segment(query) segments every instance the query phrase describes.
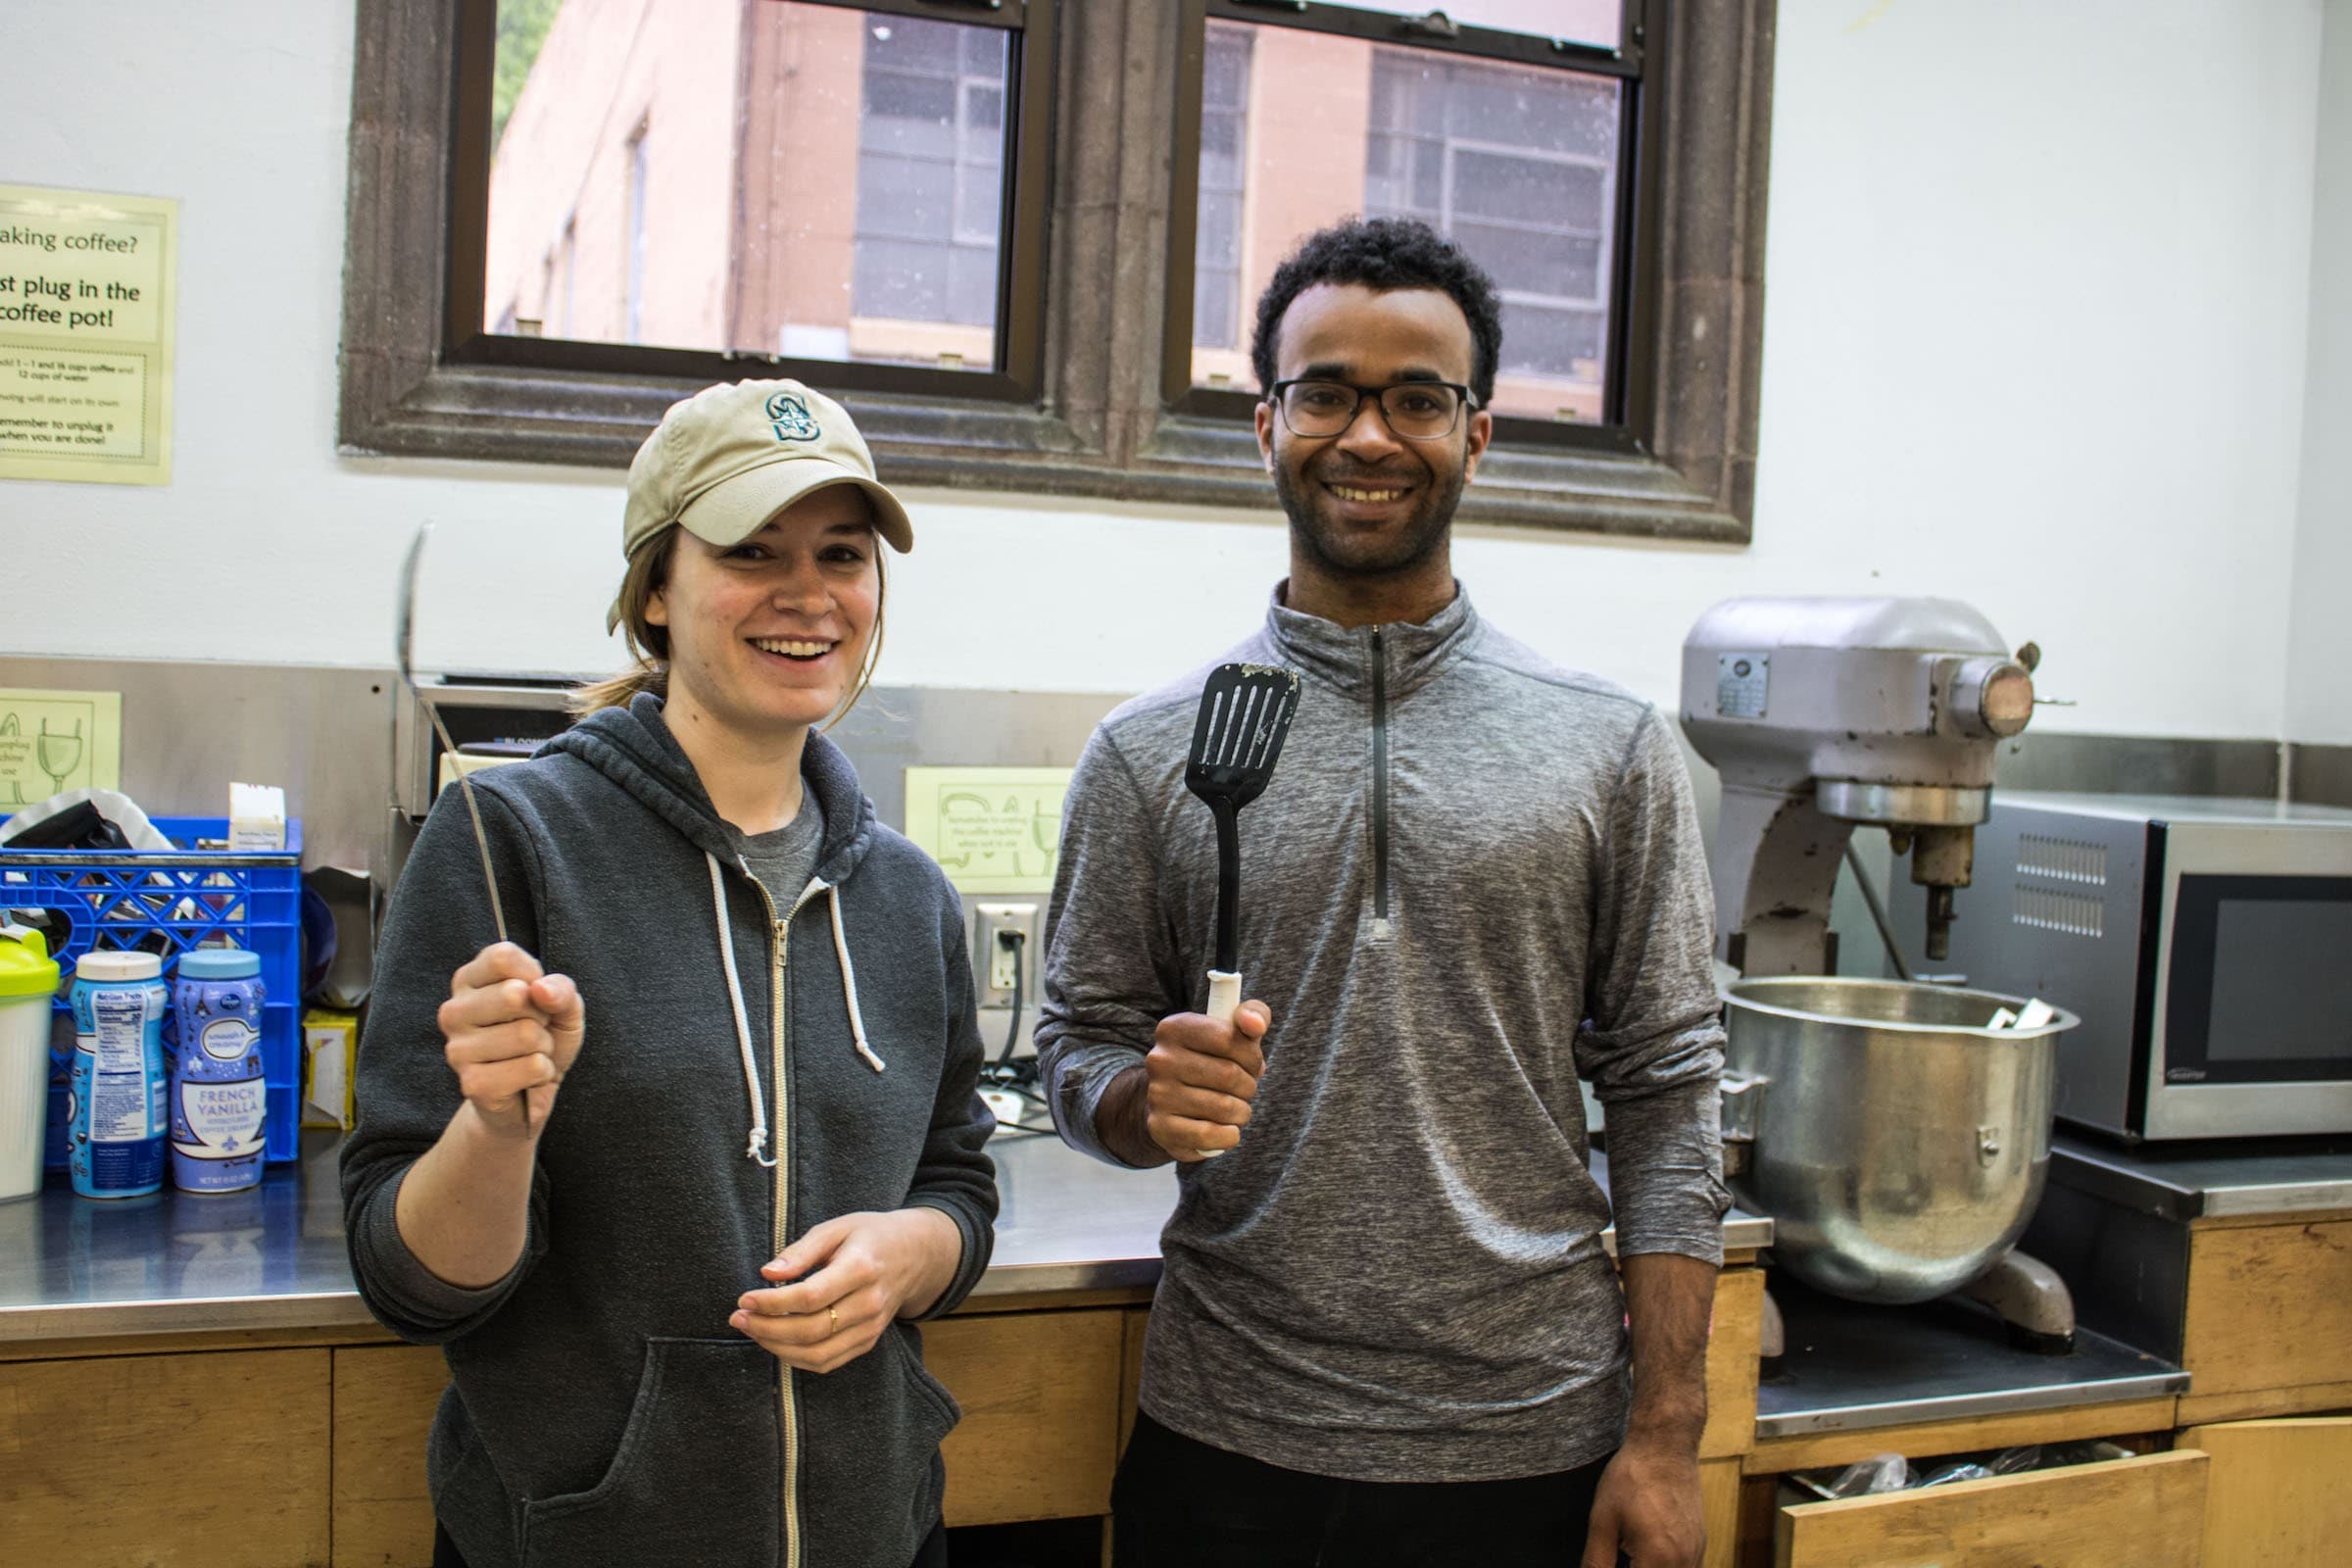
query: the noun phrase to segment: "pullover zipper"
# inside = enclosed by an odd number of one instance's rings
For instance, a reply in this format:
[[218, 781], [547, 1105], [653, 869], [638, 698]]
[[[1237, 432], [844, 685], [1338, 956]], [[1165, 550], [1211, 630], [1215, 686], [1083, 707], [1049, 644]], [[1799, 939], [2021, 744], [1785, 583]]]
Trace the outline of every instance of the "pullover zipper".
[[1391, 935], [1390, 919], [1388, 792], [1388, 735], [1386, 706], [1385, 646], [1382, 631], [1376, 625], [1371, 633], [1373, 709], [1372, 834], [1375, 864], [1373, 938], [1383, 941]]
[[[788, 1016], [785, 1002], [790, 921], [820, 884], [813, 879], [780, 920], [767, 888], [746, 868], [746, 874], [760, 894], [771, 927], [771, 1078], [775, 1088], [774, 1219], [771, 1256], [784, 1251], [789, 1234], [789, 1190]], [[782, 1458], [782, 1511], [783, 1551], [779, 1568], [800, 1568], [803, 1559], [798, 1505], [798, 1467], [799, 1451], [796, 1388], [793, 1368], [780, 1364]]]

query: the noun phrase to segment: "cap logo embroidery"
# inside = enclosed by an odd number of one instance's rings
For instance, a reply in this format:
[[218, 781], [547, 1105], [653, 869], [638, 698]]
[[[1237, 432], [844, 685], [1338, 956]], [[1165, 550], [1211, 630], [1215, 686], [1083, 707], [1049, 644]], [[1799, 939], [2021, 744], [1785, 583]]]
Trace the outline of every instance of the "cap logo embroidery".
[[778, 393], [766, 400], [765, 411], [779, 441], [807, 441], [819, 439], [822, 433], [803, 399], [791, 393]]

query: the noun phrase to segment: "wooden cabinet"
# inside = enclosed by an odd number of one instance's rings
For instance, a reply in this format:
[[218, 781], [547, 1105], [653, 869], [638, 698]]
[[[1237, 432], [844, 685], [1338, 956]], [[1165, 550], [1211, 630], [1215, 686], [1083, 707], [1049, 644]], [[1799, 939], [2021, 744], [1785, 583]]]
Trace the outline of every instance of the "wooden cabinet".
[[1751, 1267], [1727, 1270], [1719, 1275], [1706, 1355], [1707, 1423], [1701, 1437], [1700, 1457], [1707, 1460], [1743, 1454], [1753, 1446], [1758, 1383], [1758, 1361], [1765, 1270]]
[[1779, 1510], [1775, 1561], [1779, 1568], [2198, 1568], [2203, 1539], [2208, 1458], [2202, 1452], [2177, 1451], [1876, 1495], [1786, 1506]]
[[[176, 1336], [148, 1342], [87, 1341], [18, 1347], [0, 1369], [0, 1561], [138, 1563], [155, 1568], [422, 1568], [430, 1561], [434, 1523], [423, 1471], [427, 1435], [447, 1375], [440, 1350], [382, 1341], [379, 1330], [337, 1331], [323, 1343], [269, 1346], [270, 1335]], [[956, 1526], [1106, 1515], [1117, 1458], [1134, 1418], [1148, 1310], [1136, 1293], [1033, 1299], [1012, 1309], [959, 1313], [924, 1326], [926, 1363], [960, 1402], [965, 1417], [945, 1444], [947, 1523]], [[1743, 1451], [1752, 1440], [1762, 1272], [1736, 1267], [1720, 1282], [1706, 1368], [1711, 1415], [1702, 1443], [1712, 1568], [1733, 1561]]]
[[[965, 1416], [943, 1447], [949, 1480], [944, 1511], [951, 1527], [1106, 1514], [1124, 1408], [1133, 1409], [1124, 1369], [1130, 1311], [1109, 1308], [955, 1316], [924, 1326], [926, 1365], [956, 1395]], [[433, 1524], [424, 1472], [425, 1440], [447, 1373], [438, 1349], [395, 1345], [349, 1348], [334, 1350], [333, 1512], [334, 1568], [419, 1568], [430, 1560]]]
[[944, 1511], [950, 1527], [1106, 1514], [1120, 1440], [1126, 1312], [1108, 1309], [948, 1317], [925, 1327], [925, 1364], [957, 1398], [964, 1417], [943, 1446], [948, 1481]]
[[437, 1348], [389, 1345], [339, 1348], [333, 1352], [333, 1559], [335, 1568], [422, 1568], [431, 1561], [434, 1526], [424, 1462], [427, 1434], [448, 1376], [442, 1352]]
[[2210, 1470], [2203, 1537], [2205, 1568], [2334, 1568], [2352, 1556], [2352, 1492], [2344, 1484], [2352, 1472], [2352, 1416], [2318, 1419], [2260, 1420], [2194, 1427], [2180, 1433], [2180, 1445], [2209, 1454]]
[[1702, 1510], [1707, 1535], [1701, 1568], [1734, 1568], [1739, 1561], [1739, 1520], [1741, 1485], [1740, 1467], [1736, 1457], [1702, 1461], [1700, 1468]]
[[2181, 1359], [2193, 1380], [2180, 1406], [2182, 1424], [2352, 1406], [2352, 1216], [2326, 1218], [2198, 1221], [2191, 1226]]
[[330, 1352], [316, 1348], [12, 1361], [0, 1367], [0, 1557], [13, 1564], [133, 1563], [152, 1568], [324, 1568], [329, 1559]]

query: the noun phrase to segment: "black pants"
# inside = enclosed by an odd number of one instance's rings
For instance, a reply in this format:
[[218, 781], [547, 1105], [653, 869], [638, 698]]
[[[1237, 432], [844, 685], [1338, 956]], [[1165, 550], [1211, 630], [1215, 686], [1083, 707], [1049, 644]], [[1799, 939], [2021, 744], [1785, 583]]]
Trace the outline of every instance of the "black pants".
[[1571, 1471], [1499, 1481], [1447, 1483], [1375, 1483], [1345, 1481], [1289, 1470], [1205, 1445], [1171, 1431], [1140, 1412], [1113, 1486], [1115, 1568], [1436, 1568], [1460, 1562], [1490, 1568], [1574, 1568], [1584, 1547], [1592, 1500], [1606, 1459]]
[[[910, 1568], [947, 1568], [949, 1561], [946, 1532], [943, 1524], [936, 1524], [919, 1548]], [[444, 1529], [437, 1522], [432, 1568], [468, 1568], [466, 1560]]]

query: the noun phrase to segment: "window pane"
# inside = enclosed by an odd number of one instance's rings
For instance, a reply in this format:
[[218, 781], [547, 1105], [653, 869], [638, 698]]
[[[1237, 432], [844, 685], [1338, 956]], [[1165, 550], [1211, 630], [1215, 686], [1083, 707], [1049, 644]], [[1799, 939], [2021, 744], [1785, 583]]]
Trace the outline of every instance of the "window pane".
[[1569, 382], [1578, 381], [1580, 366], [1596, 375], [1603, 334], [1603, 318], [1597, 311], [1549, 309], [1505, 301], [1503, 312], [1504, 344], [1501, 363], [1503, 370]]
[[[1441, 8], [1455, 24], [1487, 27], [1613, 48], [1621, 42], [1623, 0], [1450, 0]], [[1419, 18], [1428, 15], [1432, 7], [1423, 0], [1347, 0], [1356, 9]]]
[[953, 24], [892, 16], [876, 15], [866, 18], [866, 66], [873, 70], [907, 71], [953, 79], [958, 74], [959, 46], [964, 35], [981, 30], [960, 27]]
[[[1493, 405], [1499, 414], [1597, 420], [1605, 382], [1619, 191], [1616, 165], [1622, 96], [1616, 80], [1563, 70], [1502, 64], [1316, 32], [1217, 21], [1208, 24], [1208, 79], [1223, 95], [1238, 62], [1244, 70], [1231, 111], [1206, 96], [1197, 227], [1193, 374], [1195, 384], [1256, 385], [1239, 355], [1250, 318], [1276, 266], [1306, 233], [1358, 213], [1416, 217], [1449, 234], [1492, 274], [1504, 302], [1505, 339]], [[1457, 22], [1494, 21], [1448, 6]]]
[[[1201, 146], [1196, 228], [1193, 341], [1197, 348], [1230, 352], [1242, 348], [1237, 308], [1242, 263], [1244, 193], [1248, 178], [1249, 125], [1253, 31], [1250, 26], [1217, 21], [1206, 24]], [[1230, 377], [1232, 353], [1220, 353], [1215, 370]], [[1196, 376], [1210, 374], [1196, 360]]]
[[1453, 163], [1453, 212], [1458, 220], [1476, 217], [1544, 226], [1554, 229], [1597, 234], [1606, 226], [1605, 174], [1601, 169], [1556, 160], [1466, 148], [1456, 151]]
[[951, 247], [862, 238], [856, 248], [855, 291], [858, 315], [925, 320], [945, 319], [947, 313], [946, 282]]
[[866, 153], [857, 163], [859, 189], [890, 192], [888, 200], [861, 204], [858, 235], [947, 239], [956, 172], [952, 163], [900, 158]]
[[966, 137], [975, 137], [977, 133], [987, 133], [976, 138], [988, 144], [985, 148], [973, 149], [981, 156], [989, 156], [1002, 141], [998, 135], [1003, 125], [1004, 93], [1002, 86], [993, 81], [972, 83], [965, 93], [963, 127]]
[[735, 7], [687, 7], [643, 29], [614, 24], [608, 0], [500, 0], [484, 309], [485, 326], [580, 340], [988, 368], [995, 363], [1004, 182], [1012, 133], [1005, 93], [1010, 34], [1007, 30], [775, 0]]
[[956, 171], [955, 238], [960, 244], [986, 247], [993, 263], [1002, 194], [1002, 170], [994, 164], [967, 164]]
[[1566, 238], [1537, 228], [1456, 223], [1452, 237], [1491, 274], [1506, 301], [1526, 295], [1548, 300], [1597, 304], [1600, 291], [1599, 266], [1600, 246], [1597, 238]]

